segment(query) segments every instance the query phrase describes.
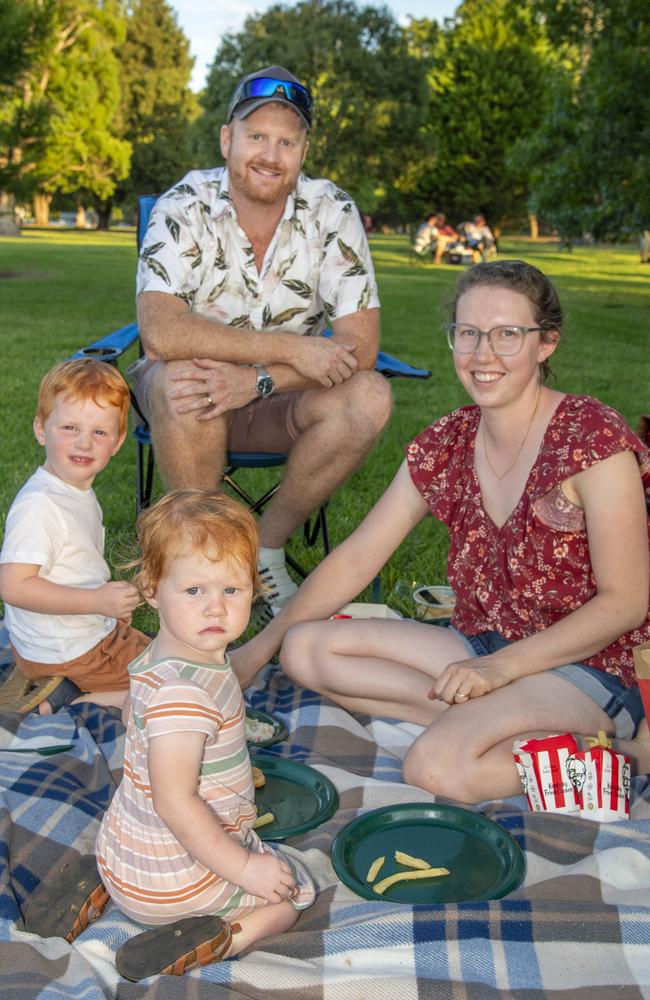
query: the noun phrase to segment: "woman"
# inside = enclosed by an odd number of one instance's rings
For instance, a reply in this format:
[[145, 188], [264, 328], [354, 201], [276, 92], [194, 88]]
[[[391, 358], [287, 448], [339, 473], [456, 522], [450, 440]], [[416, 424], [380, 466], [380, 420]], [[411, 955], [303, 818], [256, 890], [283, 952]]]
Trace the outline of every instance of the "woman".
[[[404, 780], [435, 793], [469, 803], [522, 791], [511, 751], [515, 737], [566, 731], [588, 736], [604, 729], [642, 772], [650, 769], [650, 741], [633, 668], [631, 647], [650, 638], [648, 532], [641, 476], [650, 476], [648, 452], [616, 412], [589, 397], [564, 394], [545, 386], [549, 360], [561, 339], [562, 311], [553, 286], [538, 269], [521, 261], [500, 261], [473, 266], [459, 281], [448, 335], [457, 376], [475, 403], [438, 420], [411, 443], [397, 477], [358, 529], [316, 569], [278, 618], [237, 653], [237, 670], [243, 683], [281, 646], [281, 665], [292, 678], [352, 711], [397, 718], [427, 726], [404, 758]], [[447, 574], [458, 600], [450, 629], [407, 621], [324, 620], [361, 591], [429, 509], [450, 528]]]

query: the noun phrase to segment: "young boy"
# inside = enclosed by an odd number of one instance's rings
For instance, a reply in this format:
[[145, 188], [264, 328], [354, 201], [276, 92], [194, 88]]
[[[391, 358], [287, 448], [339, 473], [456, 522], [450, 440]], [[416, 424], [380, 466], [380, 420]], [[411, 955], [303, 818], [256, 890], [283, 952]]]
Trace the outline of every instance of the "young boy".
[[[95, 360], [71, 360], [56, 365], [41, 381], [33, 434], [45, 450], [45, 462], [22, 487], [8, 512], [0, 561], [0, 593], [5, 603], [5, 618], [17, 667], [25, 677], [37, 682], [35, 699], [42, 715], [75, 700], [89, 700], [101, 705], [123, 706], [129, 688], [128, 665], [149, 643], [149, 638], [129, 625], [131, 613], [140, 601], [136, 587], [128, 582], [110, 581], [110, 570], [103, 557], [104, 535], [101, 510], [92, 488], [93, 481], [118, 451], [126, 435], [130, 398], [127, 384], [115, 368]], [[42, 684], [44, 678], [64, 678], [61, 683]], [[35, 706], [33, 698], [20, 706], [23, 712]]]

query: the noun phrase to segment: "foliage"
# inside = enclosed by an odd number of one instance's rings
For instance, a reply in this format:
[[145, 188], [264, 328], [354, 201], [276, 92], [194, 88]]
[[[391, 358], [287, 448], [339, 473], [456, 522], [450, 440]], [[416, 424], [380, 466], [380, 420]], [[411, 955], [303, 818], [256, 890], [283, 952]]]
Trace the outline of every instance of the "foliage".
[[112, 120], [119, 101], [118, 68], [113, 48], [124, 38], [118, 0], [31, 0], [19, 19], [6, 1], [6, 16], [12, 15], [31, 43], [23, 55], [17, 75], [12, 85], [5, 88], [0, 106], [0, 148], [9, 151], [0, 160], [0, 187], [24, 198], [35, 192], [72, 191], [85, 188], [104, 197], [111, 193], [117, 180], [128, 172], [130, 145], [112, 135]]
[[434, 36], [428, 48], [428, 77], [430, 96], [426, 128], [426, 154], [421, 164], [413, 164], [403, 183], [409, 187], [423, 212], [441, 208], [458, 222], [480, 209], [496, 227], [525, 214], [528, 175], [517, 164], [507, 162], [511, 146], [523, 135], [534, 133], [538, 123], [538, 106], [548, 78], [549, 51], [544, 32], [530, 16], [526, 6], [503, 0], [464, 0], [446, 30]]
[[418, 156], [418, 138], [426, 106], [426, 84], [419, 60], [410, 52], [404, 34], [385, 7], [360, 7], [350, 0], [304, 0], [294, 5], [276, 4], [261, 15], [248, 17], [242, 32], [225, 36], [214, 58], [203, 100], [205, 111], [198, 130], [198, 142], [202, 163], [213, 164], [218, 146], [218, 134], [234, 84], [241, 75], [267, 65], [282, 64], [310, 86], [315, 98], [316, 122], [312, 132], [307, 171], [314, 176], [327, 176], [350, 192], [365, 212], [394, 201], [392, 187], [405, 162]]
[[[114, 131], [130, 143], [132, 150], [130, 173], [117, 186], [113, 199], [118, 205], [128, 201], [132, 206], [140, 194], [164, 191], [193, 166], [189, 142], [191, 123], [198, 112], [198, 101], [188, 87], [194, 60], [189, 51], [189, 42], [177, 22], [176, 16], [167, 0], [132, 0], [126, 12], [126, 38], [116, 51], [119, 62], [121, 96], [118, 122], [114, 122]], [[97, 206], [109, 215], [110, 203]]]
[[576, 0], [536, 0], [537, 11], [558, 50], [564, 55], [564, 65], [549, 91], [539, 132], [514, 152], [521, 163], [529, 167], [533, 205], [557, 226], [567, 241], [588, 232], [598, 238], [624, 235], [648, 227], [650, 220], [650, 92], [646, 84], [650, 73], [650, 12], [646, 0], [593, 0], [589, 4]]

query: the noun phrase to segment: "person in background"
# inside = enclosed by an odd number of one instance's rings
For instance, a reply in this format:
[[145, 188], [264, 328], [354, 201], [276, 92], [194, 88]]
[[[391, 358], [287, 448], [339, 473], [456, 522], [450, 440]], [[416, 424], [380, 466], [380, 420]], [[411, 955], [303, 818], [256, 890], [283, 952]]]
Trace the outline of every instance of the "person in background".
[[437, 231], [437, 239], [434, 257], [434, 264], [441, 264], [443, 256], [448, 247], [460, 239], [458, 232], [452, 226], [447, 223], [445, 214], [441, 212], [437, 212], [435, 218], [435, 224]]

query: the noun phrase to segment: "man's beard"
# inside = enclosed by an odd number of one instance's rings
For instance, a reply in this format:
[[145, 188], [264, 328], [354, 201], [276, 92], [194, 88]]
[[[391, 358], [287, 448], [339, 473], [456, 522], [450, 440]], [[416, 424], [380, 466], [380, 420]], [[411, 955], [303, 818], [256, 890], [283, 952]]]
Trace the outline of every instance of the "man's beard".
[[273, 185], [265, 185], [263, 181], [258, 184], [249, 180], [250, 174], [246, 167], [243, 171], [235, 168], [227, 161], [230, 188], [250, 202], [262, 205], [273, 205], [280, 202], [284, 203], [296, 184], [287, 180], [285, 175], [280, 174]]

